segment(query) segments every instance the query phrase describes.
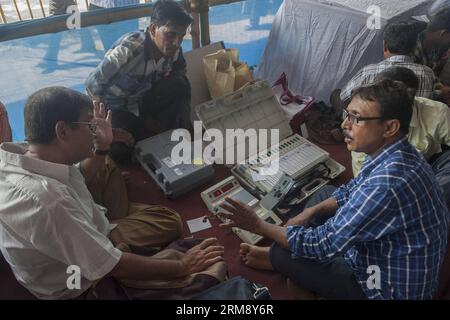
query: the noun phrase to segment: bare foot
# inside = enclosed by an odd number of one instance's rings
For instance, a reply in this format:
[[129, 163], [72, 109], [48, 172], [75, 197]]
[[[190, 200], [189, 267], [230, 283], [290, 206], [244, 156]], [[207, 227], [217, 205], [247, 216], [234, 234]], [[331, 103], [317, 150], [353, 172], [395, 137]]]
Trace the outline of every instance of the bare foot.
[[252, 268], [256, 269], [269, 270], [273, 270], [272, 266], [269, 259], [269, 255], [270, 247], [260, 247], [252, 245], [245, 243], [241, 243], [240, 248], [240, 256], [246, 265]]

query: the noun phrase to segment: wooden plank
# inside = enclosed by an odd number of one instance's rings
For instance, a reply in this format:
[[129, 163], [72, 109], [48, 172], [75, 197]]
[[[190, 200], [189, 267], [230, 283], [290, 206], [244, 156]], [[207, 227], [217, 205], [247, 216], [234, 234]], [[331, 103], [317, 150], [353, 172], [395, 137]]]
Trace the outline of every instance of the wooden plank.
[[[36, 19], [27, 21], [23, 21], [6, 24], [6, 19], [3, 19], [5, 24], [0, 26], [0, 42], [10, 40], [37, 35], [48, 33], [54, 33], [67, 30], [66, 21], [70, 14], [55, 16], [50, 16], [45, 19]], [[114, 22], [138, 18], [147, 16], [151, 16], [154, 3], [143, 4], [116, 8], [95, 10], [96, 11], [81, 12], [82, 27], [91, 26], [101, 24], [108, 24]], [[204, 21], [203, 26], [204, 32], [202, 36], [202, 44], [210, 44], [208, 15], [203, 16]], [[244, 1], [242, 0], [209, 0], [211, 6], [226, 4]], [[45, 16], [42, 0], [39, 0], [43, 16]]]
[[[0, 26], [0, 42], [10, 40], [48, 33], [54, 33], [67, 30], [66, 20], [71, 14], [66, 14], [62, 15], [53, 15], [43, 19], [38, 19], [16, 22], [5, 24]], [[131, 6], [107, 9], [101, 9], [93, 11], [81, 12], [81, 26], [84, 27], [102, 24], [108, 24], [114, 22], [138, 18], [151, 15], [153, 4], [143, 4], [136, 6]]]
[[192, 47], [192, 49], [195, 49], [200, 47], [200, 25], [199, 14], [193, 12], [191, 13], [193, 20], [191, 27]]
[[209, 5], [210, 7], [213, 6], [228, 4], [245, 1], [246, 0], [209, 0]]

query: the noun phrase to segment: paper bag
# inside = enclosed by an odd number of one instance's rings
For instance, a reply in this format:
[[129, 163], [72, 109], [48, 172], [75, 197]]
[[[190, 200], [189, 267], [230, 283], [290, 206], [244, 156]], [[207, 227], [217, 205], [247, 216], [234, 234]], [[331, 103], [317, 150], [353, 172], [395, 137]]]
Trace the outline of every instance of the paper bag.
[[253, 81], [251, 71], [247, 64], [243, 62], [239, 62], [238, 53], [238, 49], [223, 49], [211, 54], [207, 55], [203, 58], [204, 72], [211, 97], [216, 98], [232, 92], [239, 89], [249, 82]]

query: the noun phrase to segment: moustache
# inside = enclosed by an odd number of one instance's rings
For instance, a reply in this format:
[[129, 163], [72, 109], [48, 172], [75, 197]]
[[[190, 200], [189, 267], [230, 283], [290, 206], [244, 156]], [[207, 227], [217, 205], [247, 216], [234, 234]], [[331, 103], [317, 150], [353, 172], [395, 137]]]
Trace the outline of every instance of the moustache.
[[352, 139], [351, 135], [349, 134], [347, 130], [342, 130], [342, 134], [343, 134], [345, 138]]

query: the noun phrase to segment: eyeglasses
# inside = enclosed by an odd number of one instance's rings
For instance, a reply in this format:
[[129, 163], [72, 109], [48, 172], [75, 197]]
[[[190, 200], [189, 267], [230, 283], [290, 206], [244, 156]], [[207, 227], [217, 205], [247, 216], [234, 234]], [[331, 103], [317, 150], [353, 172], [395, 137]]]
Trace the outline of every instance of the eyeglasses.
[[342, 113], [343, 120], [344, 122], [347, 118], [352, 125], [357, 125], [361, 126], [365, 123], [362, 123], [362, 121], [379, 120], [385, 120], [385, 118], [383, 117], [361, 117], [361, 116], [350, 113], [345, 109], [343, 109], [343, 115]]
[[89, 129], [93, 132], [97, 131], [96, 130], [97, 124], [92, 122], [71, 122], [74, 124], [78, 124], [87, 125]]

